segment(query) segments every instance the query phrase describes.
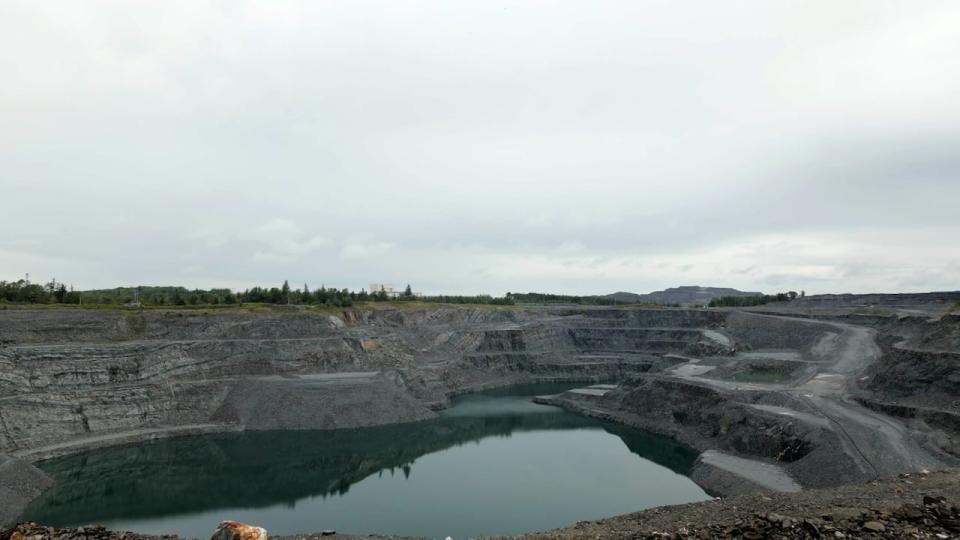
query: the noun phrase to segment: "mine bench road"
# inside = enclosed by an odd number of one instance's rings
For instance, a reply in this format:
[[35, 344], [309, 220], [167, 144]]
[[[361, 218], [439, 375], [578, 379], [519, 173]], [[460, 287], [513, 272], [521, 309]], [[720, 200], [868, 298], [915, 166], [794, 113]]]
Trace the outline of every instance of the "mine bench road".
[[[814, 413], [767, 405], [745, 404], [755, 409], [822, 426], [829, 425], [841, 436], [846, 451], [864, 471], [876, 477], [891, 476], [902, 472], [944, 468], [957, 465], [956, 459], [934, 456], [912, 439], [906, 426], [894, 418], [872, 411], [851, 400], [847, 388], [856, 376], [880, 358], [881, 352], [875, 341], [876, 331], [850, 324], [828, 321], [817, 321], [835, 327], [840, 331], [833, 350], [823, 353], [824, 359], [811, 362], [823, 368], [800, 384], [743, 383], [700, 377], [700, 369], [693, 368], [695, 359], [668, 370], [664, 376], [698, 383], [726, 391], [778, 392], [805, 403]], [[792, 321], [809, 322], [809, 319], [754, 313], [760, 316]]]

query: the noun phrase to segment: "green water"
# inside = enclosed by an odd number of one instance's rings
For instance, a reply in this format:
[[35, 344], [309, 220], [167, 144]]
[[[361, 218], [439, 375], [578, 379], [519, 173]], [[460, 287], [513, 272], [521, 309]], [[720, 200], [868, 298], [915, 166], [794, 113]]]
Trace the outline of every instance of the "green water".
[[28, 509], [22, 518], [59, 526], [98, 523], [114, 529], [208, 538], [219, 521], [232, 519], [264, 526], [273, 535], [333, 529], [341, 532], [397, 534], [456, 539], [541, 530], [651, 507], [707, 499], [707, 495], [686, 476], [696, 454], [664, 438], [574, 415], [560, 409], [531, 403], [529, 396], [560, 391], [556, 385], [532, 385], [461, 397], [437, 419], [398, 426], [326, 432], [264, 432], [203, 436], [85, 452], [39, 464], [58, 482]]

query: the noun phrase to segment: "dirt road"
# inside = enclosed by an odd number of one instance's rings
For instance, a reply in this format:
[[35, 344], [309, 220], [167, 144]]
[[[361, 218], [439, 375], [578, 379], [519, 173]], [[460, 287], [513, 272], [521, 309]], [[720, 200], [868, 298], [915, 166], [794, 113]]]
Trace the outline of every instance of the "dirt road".
[[[845, 452], [866, 477], [878, 478], [891, 476], [905, 472], [939, 469], [957, 465], [957, 460], [950, 456], [921, 447], [911, 435], [909, 427], [899, 420], [865, 408], [852, 399], [850, 391], [864, 371], [880, 358], [881, 351], [876, 342], [876, 332], [872, 329], [839, 322], [826, 322], [837, 330], [826, 335], [811, 349], [812, 363], [817, 368], [805, 379], [797, 382], [780, 384], [754, 382], [746, 383], [706, 377], [704, 369], [695, 359], [674, 368], [668, 373], [674, 377], [692, 381], [729, 391], [778, 392], [788, 397], [787, 403], [803, 403], [806, 410], [799, 410], [786, 406], [753, 406], [767, 412], [788, 416], [797, 421], [815, 424], [837, 433]], [[761, 315], [763, 317], [803, 323], [808, 320], [774, 315]]]

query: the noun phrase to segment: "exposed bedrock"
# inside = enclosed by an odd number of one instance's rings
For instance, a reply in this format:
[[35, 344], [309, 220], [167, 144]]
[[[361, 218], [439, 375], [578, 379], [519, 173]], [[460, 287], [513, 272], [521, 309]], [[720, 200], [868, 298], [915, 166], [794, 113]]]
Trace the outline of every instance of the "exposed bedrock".
[[[43, 447], [108, 443], [111, 434], [141, 429], [174, 428], [213, 424], [250, 429], [329, 429], [421, 420], [431, 415], [427, 409], [443, 406], [450, 395], [486, 387], [539, 380], [609, 381], [674, 363], [661, 357], [666, 352], [730, 355], [736, 344], [719, 330], [726, 314], [704, 311], [658, 310], [564, 309], [493, 310], [438, 307], [434, 309], [348, 310], [334, 314], [295, 309], [263, 311], [212, 311], [4, 310], [0, 315], [0, 452], [49, 455]], [[317, 377], [344, 373], [369, 373], [364, 377]]]
[[717, 450], [726, 456], [743, 456], [749, 465], [731, 469], [700, 461], [694, 471], [694, 478], [712, 493], [728, 495], [759, 489], [778, 489], [777, 485], [767, 485], [755, 472], [768, 464], [775, 464], [785, 477], [807, 487], [821, 487], [851, 482], [872, 476], [860, 470], [858, 464], [843, 452], [835, 451], [843, 445], [828, 421], [783, 394], [758, 391], [739, 392], [716, 388], [703, 384], [651, 376], [625, 383], [602, 396], [568, 393], [539, 400], [579, 412], [670, 436], [698, 450]]
[[910, 404], [937, 403], [940, 407], [953, 412], [960, 412], [960, 328], [960, 315], [949, 315], [936, 320], [928, 320], [917, 317], [903, 318], [889, 318], [881, 324], [885, 332], [879, 342], [884, 354], [882, 358], [867, 371], [870, 380], [862, 386], [863, 390], [880, 395], [889, 400]]
[[426, 406], [387, 378], [375, 372], [309, 375], [293, 378], [276, 376], [245, 379], [233, 385], [226, 397], [211, 418], [215, 421], [242, 425], [246, 430], [293, 430], [353, 428], [424, 420], [436, 416]]
[[729, 312], [725, 321], [727, 333], [735, 339], [752, 349], [783, 350], [789, 350], [807, 353], [824, 337], [837, 332], [837, 328], [829, 324], [820, 322], [799, 320], [791, 318], [774, 317], [742, 312]]
[[879, 361], [868, 369], [856, 389], [855, 396], [860, 403], [872, 410], [898, 418], [916, 430], [924, 432], [927, 445], [939, 448], [956, 457], [960, 457], [960, 315], [949, 315], [936, 319], [929, 319], [922, 317], [888, 317], [876, 324], [883, 332], [879, 341], [883, 354]]
[[773, 489], [793, 483], [807, 487], [823, 487], [895, 475], [902, 472], [957, 466], [960, 426], [954, 413], [960, 388], [957, 365], [959, 351], [920, 349], [916, 346], [954, 348], [958, 334], [955, 316], [936, 320], [896, 317], [871, 322], [873, 329], [848, 323], [848, 319], [833, 316], [825, 321], [733, 312], [719, 328], [737, 343], [738, 352], [728, 359], [688, 357], [686, 363], [640, 375], [607, 392], [569, 392], [541, 400], [587, 414], [670, 435], [698, 449], [711, 451], [694, 467], [693, 478], [715, 493], [732, 494], [758, 488]]
[[[835, 316], [825, 320], [727, 310], [598, 308], [542, 308], [486, 309], [439, 307], [433, 308], [347, 310], [335, 313], [296, 309], [210, 311], [0, 310], [0, 452], [35, 459], [91, 447], [193, 432], [286, 429], [334, 429], [412, 422], [429, 418], [455, 394], [498, 386], [537, 381], [613, 382], [620, 385], [599, 391], [557, 396], [549, 401], [578, 411], [673, 436], [696, 449], [713, 451], [698, 462], [694, 475], [716, 492], [797, 485], [817, 487], [955, 463], [959, 422], [942, 400], [957, 397], [957, 317], [945, 317], [936, 322], [909, 318], [872, 319], [866, 327]], [[917, 393], [933, 397], [929, 403], [916, 400]]]

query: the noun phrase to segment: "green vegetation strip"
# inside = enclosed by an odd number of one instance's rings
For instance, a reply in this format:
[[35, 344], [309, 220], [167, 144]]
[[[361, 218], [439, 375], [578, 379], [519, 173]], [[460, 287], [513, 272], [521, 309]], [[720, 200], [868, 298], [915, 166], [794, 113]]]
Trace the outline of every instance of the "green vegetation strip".
[[312, 291], [305, 283], [302, 288], [293, 289], [286, 280], [281, 287], [252, 287], [241, 292], [225, 288], [195, 289], [173, 286], [146, 286], [78, 291], [54, 280], [42, 285], [22, 279], [14, 282], [0, 281], [0, 310], [15, 306], [50, 307], [81, 306], [86, 309], [233, 309], [244, 308], [248, 310], [264, 306], [318, 307], [336, 309], [358, 305], [424, 306], [428, 304], [449, 304], [483, 306], [513, 306], [519, 304], [595, 305], [645, 305], [626, 303], [602, 296], [577, 296], [540, 293], [508, 293], [501, 297], [486, 295], [415, 295], [408, 284], [402, 293], [389, 293], [385, 290], [375, 291], [341, 289], [321, 287]]

